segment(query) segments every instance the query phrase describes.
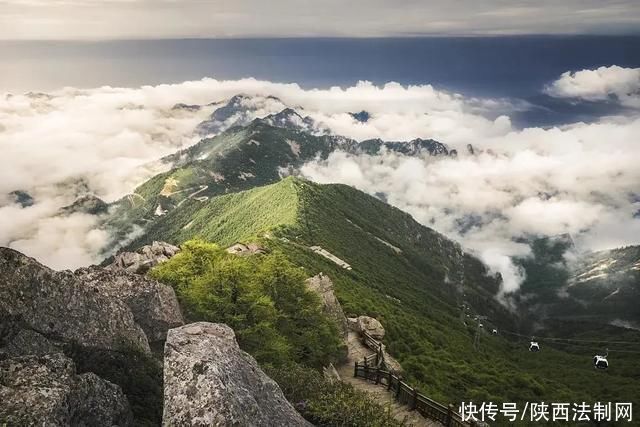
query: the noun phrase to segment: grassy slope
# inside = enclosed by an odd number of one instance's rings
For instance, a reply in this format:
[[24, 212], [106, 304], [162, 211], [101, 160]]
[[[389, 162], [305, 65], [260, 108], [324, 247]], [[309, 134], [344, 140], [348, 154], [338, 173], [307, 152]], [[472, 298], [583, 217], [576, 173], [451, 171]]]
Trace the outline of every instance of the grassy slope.
[[[479, 314], [486, 315], [501, 328], [514, 330], [514, 319], [495, 305], [492, 296], [496, 285], [476, 259], [466, 255], [462, 262], [453, 244], [433, 231], [416, 223], [409, 215], [346, 186], [339, 185], [323, 186], [305, 184], [306, 190], [301, 193], [301, 225], [295, 231], [297, 240], [290, 231], [290, 242], [275, 242], [299, 264], [305, 266], [311, 275], [322, 270], [335, 279], [340, 300], [349, 314], [371, 314], [381, 319], [388, 331], [387, 342], [392, 353], [397, 355], [411, 379], [429, 394], [443, 401], [459, 401], [463, 399], [524, 400], [535, 401], [555, 399], [573, 401], [581, 399], [594, 401], [598, 399], [628, 400], [637, 395], [640, 387], [632, 378], [638, 378], [637, 364], [633, 354], [615, 354], [616, 369], [606, 373], [597, 372], [590, 366], [593, 349], [571, 348], [572, 354], [546, 348], [541, 354], [533, 355], [526, 350], [529, 343], [508, 341], [498, 337], [483, 335], [481, 351], [476, 353], [471, 343], [476, 328], [464, 326], [459, 319], [458, 300], [452, 290], [453, 283], [444, 284], [445, 273], [454, 283], [460, 268], [464, 268], [466, 300]], [[319, 244], [351, 264], [355, 270], [346, 271], [304, 249], [308, 244]], [[402, 249], [402, 254], [398, 254], [372, 237], [370, 233]]]
[[[500, 328], [513, 329], [515, 320], [492, 299], [498, 283], [474, 257], [461, 253], [458, 246], [437, 233], [417, 223], [407, 214], [345, 185], [319, 185], [290, 178], [272, 185], [212, 199], [206, 202], [188, 201], [150, 227], [148, 234], [133, 246], [157, 239], [179, 243], [190, 238], [199, 237], [225, 245], [262, 236], [268, 230], [272, 238], [262, 240], [265, 245], [282, 251], [311, 275], [323, 271], [334, 280], [339, 298], [348, 314], [368, 314], [380, 319], [388, 331], [386, 341], [392, 354], [396, 355], [407, 372], [407, 377], [426, 393], [443, 402], [467, 400], [520, 401], [627, 401], [640, 394], [637, 369], [634, 355], [616, 355], [615, 368], [607, 372], [597, 372], [590, 366], [592, 351], [573, 347], [574, 354], [554, 350], [546, 346], [540, 354], [529, 354], [526, 341], [516, 342], [484, 334], [480, 351], [475, 351], [472, 345], [475, 325], [464, 326], [459, 318], [460, 294], [455, 291], [463, 277], [466, 299], [477, 313], [489, 316]], [[320, 245], [351, 264], [354, 270], [347, 271], [309, 250], [310, 245]], [[381, 239], [403, 251], [399, 253], [378, 239]]]
[[131, 244], [134, 248], [158, 240], [180, 243], [192, 238], [200, 238], [227, 246], [239, 241], [251, 239], [276, 225], [294, 225], [298, 209], [298, 200], [295, 187], [292, 180], [285, 180], [278, 184], [255, 188], [247, 191], [220, 196], [203, 202], [190, 200], [148, 226], [145, 234]]
[[[165, 209], [170, 211], [191, 194], [203, 188], [197, 195], [210, 197], [249, 189], [278, 181], [281, 168], [296, 167], [317, 156], [326, 157], [338, 144], [349, 143], [332, 136], [316, 136], [303, 132], [270, 126], [259, 121], [254, 121], [250, 126], [232, 128], [213, 138], [205, 139], [189, 148], [167, 157], [166, 161], [176, 166], [172, 170], [157, 175], [136, 188], [133, 198], [125, 197], [114, 204], [106, 224], [120, 239], [131, 232], [133, 224], [146, 225], [156, 220], [155, 211], [159, 204]], [[177, 180], [177, 185], [170, 196], [159, 195], [168, 178]]]

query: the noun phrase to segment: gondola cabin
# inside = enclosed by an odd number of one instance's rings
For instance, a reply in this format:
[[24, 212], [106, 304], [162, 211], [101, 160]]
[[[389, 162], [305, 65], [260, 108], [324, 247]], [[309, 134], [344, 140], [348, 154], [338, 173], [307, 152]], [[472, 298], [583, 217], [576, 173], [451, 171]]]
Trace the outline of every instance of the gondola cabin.
[[594, 368], [604, 370], [608, 369], [608, 362], [606, 356], [595, 355], [593, 359], [594, 363]]
[[540, 347], [538, 343], [534, 341], [531, 341], [530, 344], [529, 351], [534, 352], [538, 352], [540, 351]]

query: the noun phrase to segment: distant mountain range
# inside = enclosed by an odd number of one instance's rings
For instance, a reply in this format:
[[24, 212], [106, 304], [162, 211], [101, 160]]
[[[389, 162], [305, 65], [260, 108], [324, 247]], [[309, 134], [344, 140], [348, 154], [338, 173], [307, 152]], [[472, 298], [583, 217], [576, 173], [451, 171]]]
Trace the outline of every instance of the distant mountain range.
[[[375, 156], [386, 150], [408, 156], [457, 157], [457, 151], [436, 140], [419, 138], [409, 141], [386, 141], [379, 139], [359, 141], [330, 133], [324, 125], [315, 121], [301, 109], [290, 108], [277, 97], [252, 97], [238, 94], [227, 101], [209, 104], [215, 108], [208, 118], [197, 126], [196, 133], [206, 136], [199, 143], [161, 159], [160, 163], [169, 167], [168, 171], [155, 176], [115, 203], [108, 205], [90, 194], [83, 194], [76, 202], [60, 211], [61, 215], [79, 212], [100, 215], [103, 226], [113, 233], [114, 239], [110, 249], [119, 245], [137, 245], [149, 242], [149, 236], [178, 243], [186, 238], [201, 235], [203, 225], [198, 226], [198, 219], [206, 215], [197, 208], [219, 203], [217, 197], [278, 182], [284, 177], [297, 174], [301, 166], [314, 159], [324, 159], [337, 150], [355, 155], [364, 154]], [[526, 281], [510, 299], [528, 316], [525, 324], [542, 326], [545, 319], [576, 319], [630, 328], [640, 328], [640, 313], [634, 307], [640, 293], [640, 247], [635, 246], [596, 253], [577, 255], [569, 236], [548, 237], [537, 236], [526, 242], [532, 249], [532, 256], [513, 260], [526, 272]], [[25, 191], [15, 191], [9, 196], [24, 207], [35, 203]], [[350, 114], [357, 122], [367, 122], [372, 115], [365, 111]], [[173, 108], [189, 111], [200, 110], [201, 106], [178, 104]], [[479, 151], [469, 144], [464, 155], [476, 155]], [[569, 253], [574, 257], [570, 263], [565, 256]], [[178, 222], [183, 229], [176, 229]]]
[[[409, 155], [456, 156], [456, 152], [437, 141], [429, 139], [417, 139], [406, 142], [392, 142], [376, 139], [359, 142], [345, 137], [331, 134], [313, 119], [285, 106], [280, 100], [274, 97], [263, 97], [251, 98], [238, 94], [224, 104], [215, 109], [208, 119], [198, 125], [196, 132], [205, 135], [217, 132], [215, 136], [202, 139], [199, 143], [161, 159], [161, 164], [170, 165], [170, 170], [154, 177], [137, 188], [134, 192], [115, 203], [111, 210], [112, 214], [106, 225], [115, 230], [118, 240], [129, 234], [134, 225], [145, 226], [189, 199], [204, 200], [211, 197], [276, 182], [285, 176], [297, 174], [299, 168], [308, 161], [318, 158], [326, 159], [330, 153], [339, 150], [355, 154], [379, 154], [383, 149]], [[255, 113], [282, 107], [280, 111], [255, 119]]]
[[[170, 170], [155, 176], [112, 205], [104, 225], [112, 230], [117, 239], [133, 246], [149, 242], [151, 238], [179, 242], [189, 237], [201, 235], [203, 225], [198, 226], [198, 218], [209, 218], [198, 209], [218, 203], [216, 196], [234, 193], [278, 182], [284, 177], [297, 174], [302, 165], [313, 159], [324, 159], [337, 150], [353, 154], [378, 155], [384, 150], [410, 156], [457, 157], [458, 151], [432, 139], [416, 139], [409, 141], [386, 141], [379, 139], [360, 141], [329, 133], [324, 126], [299, 110], [288, 107], [276, 97], [252, 97], [238, 95], [225, 102], [216, 104], [213, 113], [197, 127], [196, 131], [203, 135], [215, 134], [190, 147], [163, 158], [161, 162], [170, 166]], [[633, 308], [633, 301], [639, 293], [638, 246], [591, 254], [582, 255], [569, 264], [564, 257], [567, 251], [576, 254], [570, 236], [547, 237], [539, 236], [526, 241], [532, 248], [532, 256], [514, 261], [526, 271], [526, 281], [512, 298], [530, 316], [527, 324], [541, 326], [543, 318], [583, 318], [600, 323], [639, 327], [640, 315]], [[371, 117], [367, 111], [351, 113], [355, 120], [365, 122]], [[478, 151], [469, 144], [464, 155], [476, 155]], [[86, 208], [87, 200], [67, 209]], [[181, 108], [193, 110], [196, 106], [175, 106]], [[91, 206], [101, 206], [94, 199]], [[24, 194], [20, 194], [21, 200], [28, 200]]]

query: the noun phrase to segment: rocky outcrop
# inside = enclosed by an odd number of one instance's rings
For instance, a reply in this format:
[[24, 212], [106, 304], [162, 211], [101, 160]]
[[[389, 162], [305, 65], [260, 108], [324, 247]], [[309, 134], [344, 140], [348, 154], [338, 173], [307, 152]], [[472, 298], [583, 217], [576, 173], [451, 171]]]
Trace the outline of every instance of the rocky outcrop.
[[56, 341], [48, 338], [42, 334], [30, 329], [16, 318], [0, 318], [0, 355], [15, 356], [34, 355], [41, 356], [58, 352], [62, 352], [64, 348], [64, 343], [60, 341]]
[[383, 356], [383, 363], [385, 368], [391, 372], [398, 374], [403, 372], [402, 365], [401, 367], [400, 363], [387, 352], [386, 345], [381, 343]]
[[9, 193], [9, 195], [13, 202], [19, 205], [24, 208], [32, 206], [35, 202], [32, 196], [28, 192], [17, 190]]
[[135, 321], [143, 330], [150, 343], [164, 341], [168, 330], [184, 324], [183, 317], [173, 288], [146, 277], [124, 271], [116, 271], [95, 267], [76, 270], [76, 275], [83, 283], [87, 287], [111, 299], [125, 302], [131, 311]]
[[60, 426], [126, 426], [133, 425], [132, 415], [126, 398], [119, 387], [91, 373], [78, 375], [72, 360], [59, 353], [43, 356], [26, 356], [0, 360], [0, 424], [20, 426], [35, 425]]
[[88, 286], [70, 271], [56, 272], [40, 264], [35, 260], [8, 248], [0, 248], [0, 319], [7, 319], [4, 333], [11, 336], [0, 336], [0, 352], [3, 343], [22, 331], [22, 338], [32, 337], [46, 337], [47, 341], [60, 342], [72, 342], [82, 346], [106, 349], [135, 348], [145, 352], [150, 350], [148, 340], [142, 328], [136, 323], [132, 312], [125, 302], [102, 293], [98, 288]]
[[134, 273], [143, 274], [156, 265], [167, 260], [180, 251], [180, 248], [165, 242], [154, 241], [151, 245], [146, 245], [134, 252], [122, 252], [116, 255], [113, 263], [106, 268], [113, 270], [125, 270]]
[[349, 329], [347, 319], [339, 302], [335, 295], [333, 283], [329, 277], [321, 273], [306, 280], [306, 286], [320, 297], [323, 307], [323, 311], [336, 323], [343, 338], [346, 339]]
[[231, 425], [254, 426], [310, 426], [295, 410], [285, 398], [278, 385], [263, 373], [254, 359], [238, 347], [233, 330], [226, 325], [201, 322], [170, 330], [165, 346], [164, 379], [164, 405], [163, 426], [226, 426]]
[[372, 317], [366, 316], [360, 316], [356, 318], [348, 318], [348, 325], [350, 329], [361, 334], [366, 332], [373, 338], [377, 340], [383, 340], [385, 333], [385, 331], [381, 323], [376, 319]]
[[[381, 342], [385, 335], [385, 331], [383, 326], [377, 319], [367, 316], [360, 316], [356, 318], [347, 318], [348, 329], [362, 336], [365, 331], [381, 346], [384, 367], [392, 372], [398, 373], [402, 372], [402, 368], [399, 362], [387, 352], [385, 344]], [[376, 350], [375, 348], [371, 350]]]
[[86, 195], [79, 198], [72, 204], [61, 209], [61, 213], [67, 215], [78, 213], [83, 213], [91, 215], [98, 215], [107, 213], [108, 209], [108, 204], [101, 199], [94, 195]]
[[227, 252], [233, 254], [242, 256], [249, 255], [260, 254], [265, 253], [265, 249], [255, 243], [244, 244], [242, 243], [237, 243], [227, 248]]
[[[100, 378], [106, 378], [120, 385], [131, 401], [137, 421], [160, 423], [162, 369], [151, 350], [161, 347], [169, 329], [184, 324], [177, 299], [172, 288], [149, 278], [122, 270], [92, 267], [71, 271], [56, 272], [11, 249], [0, 248], [0, 359], [18, 361], [8, 365], [9, 374], [0, 371], [0, 393], [9, 393], [11, 414], [0, 413], [7, 416], [28, 417], [32, 402], [14, 396], [39, 396], [51, 406], [37, 406], [32, 418], [9, 418], [8, 425], [87, 425], [116, 425], [109, 414], [119, 412], [113, 409], [122, 393], [121, 388]], [[79, 370], [93, 374], [75, 375], [69, 361], [56, 363], [46, 374], [46, 382], [33, 382], [16, 377], [13, 384], [4, 383], [24, 362], [36, 371], [35, 375], [51, 366], [50, 359], [62, 353], [73, 359]], [[82, 418], [85, 412], [94, 417]], [[0, 412], [4, 402], [0, 395]]]

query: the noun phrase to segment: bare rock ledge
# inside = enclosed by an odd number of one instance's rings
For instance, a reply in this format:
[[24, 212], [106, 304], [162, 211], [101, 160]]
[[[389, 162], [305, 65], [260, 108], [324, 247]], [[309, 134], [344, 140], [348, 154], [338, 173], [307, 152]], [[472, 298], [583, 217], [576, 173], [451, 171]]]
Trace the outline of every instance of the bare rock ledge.
[[285, 398], [278, 385], [260, 369], [255, 359], [240, 349], [237, 343], [232, 329], [222, 324], [199, 322], [180, 327], [169, 331], [165, 347], [164, 370], [164, 403], [163, 426], [310, 426]]

